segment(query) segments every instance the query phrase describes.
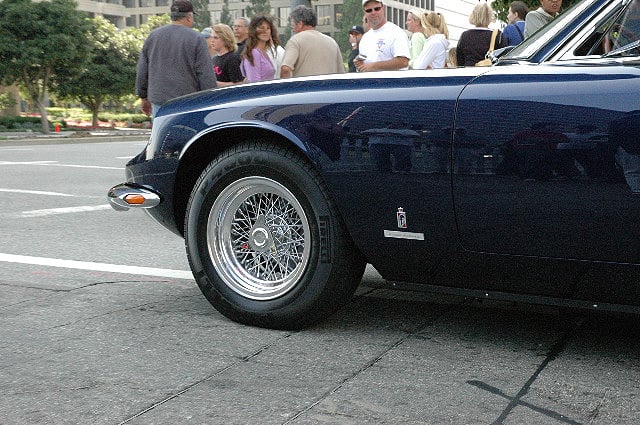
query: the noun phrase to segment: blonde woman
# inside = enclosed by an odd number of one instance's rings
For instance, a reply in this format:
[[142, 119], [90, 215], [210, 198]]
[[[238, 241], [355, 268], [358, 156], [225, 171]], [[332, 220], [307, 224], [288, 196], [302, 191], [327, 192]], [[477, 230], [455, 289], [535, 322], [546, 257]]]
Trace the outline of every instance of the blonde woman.
[[410, 41], [410, 55], [409, 68], [414, 68], [412, 64], [422, 50], [426, 38], [424, 33], [424, 29], [421, 22], [421, 18], [425, 13], [425, 11], [420, 9], [411, 9], [407, 15], [405, 24], [407, 29], [411, 34]]
[[212, 59], [218, 87], [222, 87], [236, 84], [243, 81], [243, 76], [240, 69], [241, 60], [239, 54], [237, 54], [237, 43], [232, 29], [227, 24], [216, 24], [211, 27], [212, 31], [211, 37], [213, 49], [216, 54]]
[[[480, 2], [475, 7], [469, 17], [469, 21], [475, 28], [464, 31], [461, 35], [457, 45], [457, 49], [456, 53], [458, 66], [475, 66], [476, 63], [484, 59], [490, 45], [493, 31], [488, 28], [494, 17], [493, 11], [488, 2]], [[494, 49], [498, 49], [507, 46], [499, 30], [495, 42]]]
[[448, 38], [449, 34], [444, 15], [434, 12], [430, 12], [421, 16], [421, 22], [424, 32], [427, 37], [422, 50], [419, 55], [414, 61], [414, 69], [430, 69], [445, 68], [447, 59], [447, 51], [449, 47], [449, 43]]

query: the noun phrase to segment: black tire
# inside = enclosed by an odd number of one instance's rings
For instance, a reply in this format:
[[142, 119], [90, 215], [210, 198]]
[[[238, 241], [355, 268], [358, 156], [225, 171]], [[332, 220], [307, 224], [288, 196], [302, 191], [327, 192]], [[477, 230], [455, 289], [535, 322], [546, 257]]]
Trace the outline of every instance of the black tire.
[[191, 269], [201, 290], [209, 302], [221, 313], [232, 320], [250, 325], [280, 329], [301, 329], [329, 316], [351, 298], [363, 275], [365, 263], [351, 241], [319, 175], [310, 165], [292, 151], [266, 143], [255, 142], [236, 146], [215, 159], [202, 173], [191, 193], [185, 219], [185, 243]]

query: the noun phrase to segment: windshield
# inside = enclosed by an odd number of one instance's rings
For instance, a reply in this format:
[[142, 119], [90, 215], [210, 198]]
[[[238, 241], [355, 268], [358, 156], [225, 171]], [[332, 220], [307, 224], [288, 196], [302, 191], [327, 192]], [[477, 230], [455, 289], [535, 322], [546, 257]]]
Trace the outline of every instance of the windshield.
[[539, 50], [540, 46], [545, 44], [555, 36], [560, 31], [565, 28], [566, 24], [574, 20], [584, 12], [593, 2], [593, 0], [584, 0], [575, 4], [570, 8], [562, 13], [555, 19], [518, 45], [501, 59], [522, 60], [527, 60]]

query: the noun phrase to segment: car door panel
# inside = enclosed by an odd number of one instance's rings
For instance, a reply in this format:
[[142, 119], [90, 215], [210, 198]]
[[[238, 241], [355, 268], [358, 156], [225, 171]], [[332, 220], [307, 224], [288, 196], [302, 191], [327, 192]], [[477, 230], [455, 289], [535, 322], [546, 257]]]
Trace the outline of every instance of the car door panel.
[[[430, 277], [440, 261], [457, 249], [451, 193], [450, 163], [451, 135], [456, 100], [462, 88], [480, 71], [459, 69], [433, 71], [429, 73], [408, 71], [403, 79], [389, 79], [383, 82], [386, 96], [380, 96], [372, 89], [366, 103], [332, 106], [324, 110], [323, 117], [313, 116], [308, 119], [316, 123], [329, 121], [344, 124], [344, 135], [340, 154], [333, 159], [322, 156], [323, 177], [330, 187], [351, 235], [361, 251], [386, 279], [431, 282]], [[400, 87], [410, 87], [409, 91], [399, 92]]]
[[578, 67], [545, 65], [536, 67], [521, 67], [515, 76], [498, 68], [478, 78], [463, 91], [457, 109], [454, 148], [454, 197], [462, 247], [470, 251], [514, 255], [640, 264], [640, 198], [633, 174], [634, 155], [621, 151], [621, 143], [638, 144], [638, 135], [631, 130], [637, 125], [637, 97], [628, 93], [640, 93], [640, 70], [634, 66]]

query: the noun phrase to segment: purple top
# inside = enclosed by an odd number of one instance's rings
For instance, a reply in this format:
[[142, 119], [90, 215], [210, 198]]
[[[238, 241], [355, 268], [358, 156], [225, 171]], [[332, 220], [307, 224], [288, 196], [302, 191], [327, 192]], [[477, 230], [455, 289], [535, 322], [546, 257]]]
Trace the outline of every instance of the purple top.
[[270, 59], [258, 48], [253, 48], [252, 53], [254, 63], [252, 66], [248, 59], [243, 58], [241, 64], [241, 70], [248, 82], [260, 81], [273, 79], [275, 74], [275, 69]]

